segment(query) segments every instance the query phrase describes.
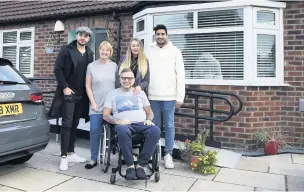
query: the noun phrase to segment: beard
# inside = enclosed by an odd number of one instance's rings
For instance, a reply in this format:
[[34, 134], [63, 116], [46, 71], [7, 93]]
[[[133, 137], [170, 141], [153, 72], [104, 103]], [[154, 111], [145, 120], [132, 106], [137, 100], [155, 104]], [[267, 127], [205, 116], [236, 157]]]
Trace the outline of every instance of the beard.
[[156, 41], [158, 45], [162, 46], [166, 44], [168, 42], [166, 40], [162, 39], [160, 40], [158, 40]]
[[82, 43], [78, 40], [77, 39], [77, 44], [81, 46], [84, 46], [88, 43]]

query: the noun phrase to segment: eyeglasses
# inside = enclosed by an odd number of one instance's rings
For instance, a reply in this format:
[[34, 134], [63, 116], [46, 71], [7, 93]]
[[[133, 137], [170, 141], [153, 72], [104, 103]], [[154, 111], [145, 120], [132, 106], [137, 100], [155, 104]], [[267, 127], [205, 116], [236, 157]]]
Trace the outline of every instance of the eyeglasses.
[[134, 77], [120, 77], [121, 79], [125, 81], [126, 80], [130, 81], [134, 79]]

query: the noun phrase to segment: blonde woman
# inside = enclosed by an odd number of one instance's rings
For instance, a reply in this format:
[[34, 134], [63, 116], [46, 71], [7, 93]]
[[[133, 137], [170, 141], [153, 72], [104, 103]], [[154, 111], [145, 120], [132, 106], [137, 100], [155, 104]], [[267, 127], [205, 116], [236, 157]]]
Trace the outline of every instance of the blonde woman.
[[103, 120], [102, 114], [104, 102], [106, 97], [107, 93], [115, 88], [115, 74], [117, 70], [117, 64], [110, 60], [113, 53], [113, 49], [110, 43], [106, 41], [104, 41], [100, 44], [99, 49], [100, 59], [93, 62], [88, 65], [86, 77], [86, 91], [90, 101], [90, 109], [89, 113], [90, 117], [90, 141], [91, 161], [86, 164], [85, 167], [87, 169], [91, 169], [97, 165], [98, 154]]
[[130, 41], [125, 59], [119, 67], [116, 73], [116, 81], [115, 85], [118, 89], [120, 86], [119, 76], [121, 72], [124, 68], [130, 68], [134, 74], [135, 78], [135, 82], [133, 90], [136, 95], [137, 95], [141, 92], [139, 91], [146, 91], [148, 87], [149, 83], [150, 76], [148, 62], [146, 56], [145, 56], [142, 42], [139, 39], [135, 38]]

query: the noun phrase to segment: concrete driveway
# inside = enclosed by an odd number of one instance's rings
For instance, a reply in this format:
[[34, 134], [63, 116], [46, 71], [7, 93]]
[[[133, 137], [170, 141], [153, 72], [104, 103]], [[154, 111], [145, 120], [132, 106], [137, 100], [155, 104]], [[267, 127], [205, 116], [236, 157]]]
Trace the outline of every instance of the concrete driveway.
[[[101, 191], [181, 191], [288, 191], [304, 191], [304, 155], [290, 154], [285, 154], [273, 156], [257, 157], [242, 157], [238, 158], [238, 162], [232, 167], [231, 166], [223, 167], [225, 163], [234, 158], [228, 151], [221, 152], [223, 156], [220, 160], [223, 165], [219, 167], [216, 175], [203, 176], [192, 172], [188, 170], [187, 165], [181, 162], [176, 162], [176, 168], [173, 170], [165, 170], [161, 162], [161, 175], [159, 183], [154, 183], [154, 176], [148, 182], [145, 188], [145, 181], [127, 181], [117, 175], [117, 180], [114, 186], [109, 183], [111, 170], [106, 174], [101, 171], [99, 167], [89, 170], [84, 169], [85, 163], [70, 164], [69, 170], [63, 172], [58, 170], [60, 155], [59, 144], [52, 140], [44, 151], [36, 153], [31, 160], [24, 164], [15, 166], [11, 165], [6, 165], [0, 166], [0, 191]], [[90, 155], [89, 148], [89, 144], [87, 140], [77, 140], [77, 144], [76, 152], [81, 155], [89, 159]], [[116, 157], [113, 157], [113, 165], [116, 165]]]

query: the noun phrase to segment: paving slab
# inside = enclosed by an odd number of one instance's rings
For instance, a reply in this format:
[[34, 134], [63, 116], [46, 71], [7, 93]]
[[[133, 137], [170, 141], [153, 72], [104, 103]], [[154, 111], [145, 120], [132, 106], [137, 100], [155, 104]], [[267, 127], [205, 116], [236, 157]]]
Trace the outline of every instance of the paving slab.
[[[177, 162], [176, 164], [175, 162], [175, 168], [173, 169], [165, 169], [162, 173], [173, 175], [188, 177], [193, 178], [208, 180], [213, 180], [216, 174], [214, 175], [207, 175], [205, 176], [201, 174], [193, 172], [193, 171], [189, 169], [189, 165], [186, 163], [181, 162]], [[219, 166], [218, 168], [217, 166], [217, 173], [220, 169]]]
[[304, 154], [292, 154], [292, 162], [295, 164], [300, 164], [304, 165]]
[[0, 176], [5, 174], [10, 173], [17, 170], [24, 168], [26, 166], [23, 164], [15, 165], [11, 165], [8, 164], [0, 166]]
[[269, 162], [262, 160], [255, 159], [246, 157], [241, 157], [240, 161], [238, 163], [235, 168], [238, 169], [243, 170], [247, 170], [259, 172], [263, 172], [267, 173], [269, 169]]
[[117, 185], [126, 186], [138, 189], [154, 191], [185, 191], [189, 190], [196, 180], [197, 179], [178, 176], [170, 175], [161, 173], [159, 182], [157, 184], [154, 180], [154, 177], [147, 181], [147, 189], [145, 186], [145, 182], [144, 180], [140, 180], [128, 181], [124, 179], [121, 179], [116, 182]]
[[[109, 183], [110, 182], [111, 168], [113, 167], [110, 167], [107, 173], [104, 173], [101, 169], [101, 167], [97, 166], [92, 169], [85, 169], [85, 163], [80, 163], [70, 168], [66, 171], [60, 171], [60, 173], [66, 175], [70, 176], [74, 176], [82, 178], [87, 179]], [[117, 173], [117, 179], [120, 179], [119, 175]]]
[[143, 191], [141, 190], [135, 189], [133, 188], [123, 187], [95, 181], [79, 178], [76, 177], [55, 187], [48, 190], [47, 191], [92, 191]]
[[284, 190], [276, 190], [270, 189], [260, 188], [256, 188], [255, 191], [263, 192], [267, 192], [278, 191], [286, 191]]
[[[35, 153], [31, 159], [24, 164], [25, 166], [39, 169], [54, 172], [58, 172], [59, 170], [60, 161], [60, 157], [52, 155], [39, 153]], [[77, 164], [75, 163], [69, 163], [69, 168]]]
[[266, 161], [271, 165], [277, 165], [292, 164], [291, 154], [279, 154], [277, 155], [273, 155], [257, 157], [253, 157], [255, 158], [253, 159]]
[[226, 191], [254, 191], [254, 187], [251, 187], [239, 185], [230, 184], [218, 182], [201, 180], [197, 180], [194, 185], [193, 185], [189, 191]]
[[68, 180], [72, 178], [71, 177], [54, 173], [45, 171], [43, 171], [31, 168], [24, 168], [5, 175], [0, 176], [0, 184], [5, 186], [14, 188], [27, 191], [43, 191]]
[[[48, 144], [44, 150], [37, 152], [40, 153], [52, 155], [54, 155], [59, 152], [60, 152], [60, 143], [56, 143], [55, 141], [50, 140]], [[56, 155], [59, 156], [60, 156], [60, 154]]]
[[288, 191], [304, 191], [304, 177], [303, 177], [287, 176], [287, 183]]
[[4, 186], [0, 185], [0, 191], [3, 192], [20, 192], [21, 190], [16, 189]]
[[220, 167], [235, 168], [235, 167], [240, 160], [242, 154], [230, 151], [223, 149], [222, 149], [218, 152], [217, 156], [217, 160], [218, 160], [216, 164], [214, 164]]
[[[86, 158], [86, 159], [88, 162], [91, 158], [90, 150], [89, 148], [81, 147], [76, 146], [75, 149], [75, 153], [81, 157]], [[61, 154], [60, 150], [59, 150], [55, 153], [53, 154], [56, 156], [60, 156]]]
[[282, 165], [271, 165], [269, 171], [271, 173], [283, 175], [298, 176], [303, 177], [304, 175], [304, 165], [296, 164], [286, 164]]
[[283, 175], [277, 175], [273, 174], [256, 172], [241, 170], [222, 168], [219, 172], [217, 176], [215, 177], [214, 181], [219, 181], [219, 182], [235, 184], [262, 188], [278, 190], [285, 190], [285, 179]]

